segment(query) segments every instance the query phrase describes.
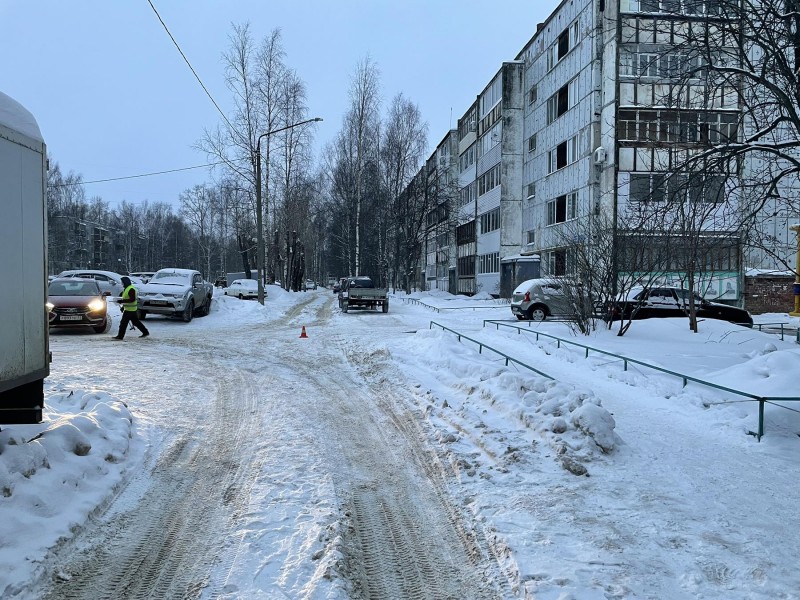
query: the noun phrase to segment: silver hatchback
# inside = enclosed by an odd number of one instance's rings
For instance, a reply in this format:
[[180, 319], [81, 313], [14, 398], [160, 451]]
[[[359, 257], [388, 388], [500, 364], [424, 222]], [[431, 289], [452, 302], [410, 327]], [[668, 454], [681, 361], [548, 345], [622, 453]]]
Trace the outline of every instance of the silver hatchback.
[[513, 292], [511, 303], [511, 312], [520, 320], [529, 319], [527, 320], [541, 321], [548, 317], [555, 316], [570, 316], [574, 311], [569, 298], [565, 295], [561, 284], [551, 279], [532, 279], [522, 282]]

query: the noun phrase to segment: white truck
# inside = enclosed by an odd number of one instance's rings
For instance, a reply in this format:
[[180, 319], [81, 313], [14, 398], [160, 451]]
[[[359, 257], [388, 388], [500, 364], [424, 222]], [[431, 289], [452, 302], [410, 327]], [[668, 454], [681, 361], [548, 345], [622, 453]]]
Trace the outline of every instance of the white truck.
[[47, 322], [47, 214], [46, 210], [47, 162], [46, 146], [36, 121], [31, 113], [10, 97], [0, 92], [0, 207], [2, 214], [0, 221], [0, 281], [0, 312], [2, 319], [0, 330], [0, 424], [41, 423], [44, 403], [43, 381], [49, 374], [50, 355]]

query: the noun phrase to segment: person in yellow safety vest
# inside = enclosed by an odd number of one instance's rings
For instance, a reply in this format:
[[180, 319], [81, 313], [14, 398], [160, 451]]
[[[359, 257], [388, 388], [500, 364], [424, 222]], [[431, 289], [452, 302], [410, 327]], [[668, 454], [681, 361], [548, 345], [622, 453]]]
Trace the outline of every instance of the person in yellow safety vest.
[[133, 285], [129, 277], [123, 276], [121, 279], [124, 289], [121, 296], [117, 301], [122, 305], [122, 317], [117, 335], [112, 338], [116, 340], [123, 340], [129, 323], [132, 323], [141, 333], [141, 337], [146, 337], [150, 334], [138, 317], [138, 301], [136, 289]]

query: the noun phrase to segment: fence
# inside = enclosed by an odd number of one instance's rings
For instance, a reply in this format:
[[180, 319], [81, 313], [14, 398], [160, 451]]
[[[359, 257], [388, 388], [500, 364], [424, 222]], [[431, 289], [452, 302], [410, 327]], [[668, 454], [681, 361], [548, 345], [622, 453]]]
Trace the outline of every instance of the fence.
[[[757, 432], [748, 432], [756, 437], [760, 441], [764, 434], [764, 407], [767, 402], [779, 407], [796, 412], [800, 412], [792, 408], [776, 403], [800, 401], [800, 397], [785, 397], [761, 396], [705, 381], [701, 379], [647, 363], [643, 361], [627, 357], [539, 331], [530, 329], [530, 323], [527, 324], [527, 329], [515, 323], [488, 319], [483, 321], [484, 328], [489, 323], [494, 324], [497, 330], [501, 327], [516, 329], [518, 333], [528, 333], [536, 335], [536, 341], [541, 337], [555, 340], [558, 348], [563, 344], [583, 348], [585, 358], [588, 358], [590, 352], [613, 357], [622, 361], [624, 371], [628, 371], [628, 364], [635, 364], [682, 379], [683, 388], [690, 382], [754, 400], [759, 402], [759, 419]], [[431, 321], [429, 329], [435, 326], [455, 334], [460, 342], [463, 337], [479, 346], [479, 353], [486, 348], [506, 359], [506, 365], [513, 362], [531, 370], [550, 379], [555, 378], [497, 350], [486, 344], [438, 323]]]
[[495, 306], [481, 305], [483, 306], [465, 306], [443, 307], [439, 307], [428, 304], [416, 298], [402, 298], [403, 302], [422, 306], [431, 309], [438, 313], [451, 310], [471, 310], [486, 309], [507, 308], [508, 304], [508, 300], [502, 301], [495, 301]]

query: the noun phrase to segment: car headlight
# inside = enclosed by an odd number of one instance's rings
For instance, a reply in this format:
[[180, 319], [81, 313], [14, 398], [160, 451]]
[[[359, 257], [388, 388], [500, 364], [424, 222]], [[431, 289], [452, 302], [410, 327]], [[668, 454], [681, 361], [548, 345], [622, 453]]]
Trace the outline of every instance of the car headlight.
[[53, 303], [47, 302], [45, 305], [48, 311], [48, 312], [52, 312], [54, 308], [55, 307]]
[[91, 311], [99, 311], [105, 308], [106, 305], [104, 301], [99, 299], [93, 299], [88, 305], [88, 309]]

